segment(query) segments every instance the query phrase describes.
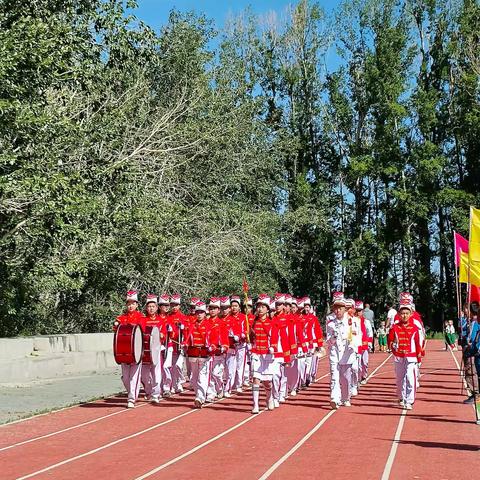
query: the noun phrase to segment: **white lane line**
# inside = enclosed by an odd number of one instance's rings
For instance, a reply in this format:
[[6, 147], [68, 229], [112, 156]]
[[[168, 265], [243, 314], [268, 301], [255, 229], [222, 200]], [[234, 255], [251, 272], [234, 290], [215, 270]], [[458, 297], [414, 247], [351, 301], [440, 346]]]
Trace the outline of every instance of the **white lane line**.
[[[72, 457], [29, 474], [18, 478], [15, 480], [24, 480], [38, 475], [74, 461], [94, 454], [98, 452], [128, 440], [149, 432], [183, 417], [199, 411], [201, 409], [193, 409], [154, 425], [148, 428], [127, 436], [108, 443], [97, 448]], [[204, 409], [223, 400], [223, 398], [205, 406]]]
[[[324, 417], [319, 421], [315, 427], [311, 430], [301, 439], [287, 452], [260, 477], [259, 476], [259, 480], [265, 480], [281, 465], [292, 455], [313, 435], [318, 431], [321, 427], [337, 410], [332, 410]], [[390, 355], [370, 374], [368, 378], [371, 378], [388, 360], [392, 356]], [[331, 374], [327, 374], [320, 378], [323, 378]]]
[[[40, 436], [16, 443], [10, 445], [5, 447], [0, 447], [0, 452], [33, 442], [46, 438], [48, 438], [62, 433], [82, 427], [119, 414], [124, 413], [131, 411], [125, 408], [119, 411], [114, 412], [85, 422], [75, 425], [56, 431]], [[137, 409], [144, 406], [148, 405], [146, 402], [137, 406]]]
[[[136, 478], [135, 480], [142, 480], [149, 477], [173, 464], [181, 460], [222, 437], [233, 431], [250, 421], [258, 417], [260, 415], [253, 415], [215, 436], [178, 456], [167, 462]], [[267, 410], [262, 410], [260, 414], [266, 411]]]
[[407, 410], [403, 409], [401, 414], [399, 423], [397, 427], [391, 449], [382, 475], [381, 480], [388, 480], [390, 477], [391, 469], [392, 469], [397, 450], [404, 424], [407, 412]]
[[377, 367], [373, 370], [371, 374], [367, 376], [367, 380], [369, 380], [374, 377], [375, 373], [392, 357], [392, 356], [391, 352], [384, 361]]
[[264, 480], [268, 478], [272, 473], [294, 453], [317, 431], [337, 410], [331, 410], [322, 420], [296, 444], [261, 476], [258, 480]]

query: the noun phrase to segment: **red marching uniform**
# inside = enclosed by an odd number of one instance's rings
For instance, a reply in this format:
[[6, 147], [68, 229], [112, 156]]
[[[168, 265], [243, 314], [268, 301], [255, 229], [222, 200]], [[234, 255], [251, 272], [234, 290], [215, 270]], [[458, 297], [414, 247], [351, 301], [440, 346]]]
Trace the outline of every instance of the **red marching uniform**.
[[[388, 345], [394, 355], [394, 359], [397, 387], [397, 394], [400, 404], [407, 409], [411, 409], [415, 400], [417, 385], [417, 365], [421, 360], [422, 348], [420, 340], [420, 330], [414, 323], [409, 321], [405, 324], [401, 322], [394, 324], [388, 334]], [[406, 305], [401, 305], [401, 309], [406, 307]]]
[[217, 316], [210, 319], [210, 329], [209, 338], [212, 361], [210, 380], [207, 395], [207, 401], [213, 401], [217, 396], [222, 398], [224, 391], [225, 354], [229, 346], [228, 329], [224, 319]]

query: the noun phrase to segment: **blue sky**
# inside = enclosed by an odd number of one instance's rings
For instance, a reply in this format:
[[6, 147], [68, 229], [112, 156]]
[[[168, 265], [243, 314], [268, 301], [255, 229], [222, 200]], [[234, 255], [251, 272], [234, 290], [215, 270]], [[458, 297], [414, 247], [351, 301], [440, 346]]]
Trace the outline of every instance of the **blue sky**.
[[[174, 8], [183, 12], [195, 10], [198, 13], [204, 13], [207, 17], [212, 19], [217, 27], [221, 27], [229, 15], [239, 13], [249, 6], [254, 13], [261, 14], [274, 10], [280, 14], [287, 6], [296, 2], [281, 0], [262, 0], [254, 1], [238, 0], [234, 1], [210, 0], [138, 0], [138, 9], [135, 10], [135, 15], [157, 31], [167, 21], [170, 10]], [[318, 0], [318, 4], [328, 13], [339, 4], [339, 0]]]

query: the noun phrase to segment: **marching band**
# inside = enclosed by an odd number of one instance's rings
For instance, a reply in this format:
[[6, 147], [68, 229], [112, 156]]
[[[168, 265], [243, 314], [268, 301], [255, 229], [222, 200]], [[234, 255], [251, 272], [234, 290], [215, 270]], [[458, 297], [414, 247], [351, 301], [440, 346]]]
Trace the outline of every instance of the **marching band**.
[[[262, 385], [266, 395], [266, 409], [273, 410], [315, 381], [319, 358], [327, 354], [330, 367], [330, 408], [350, 407], [361, 386], [368, 381], [369, 349], [372, 345], [374, 325], [362, 315], [364, 306], [362, 301], [345, 298], [343, 292], [334, 292], [331, 306], [331, 312], [326, 318], [325, 353], [323, 332], [319, 320], [314, 313], [309, 297], [296, 298], [289, 294], [278, 293], [272, 298], [267, 294], [259, 294], [252, 314], [253, 300], [246, 297], [244, 301], [237, 295], [210, 298], [207, 303], [195, 297], [191, 299], [189, 316], [181, 312], [181, 295], [147, 295], [144, 314], [139, 311], [138, 291], [128, 291], [125, 312], [114, 321], [114, 353], [116, 361], [122, 365], [122, 380], [128, 395], [127, 408], [134, 408], [142, 383], [148, 400], [156, 404], [173, 393], [182, 393], [187, 382], [195, 394], [194, 406], [199, 409], [206, 403], [251, 389], [252, 395], [252, 414], [260, 412], [259, 398]], [[412, 409], [417, 389], [421, 360], [425, 353], [425, 330], [420, 316], [415, 310], [412, 296], [405, 292], [400, 295], [398, 311], [387, 333], [387, 347], [394, 360], [398, 401], [401, 408]]]

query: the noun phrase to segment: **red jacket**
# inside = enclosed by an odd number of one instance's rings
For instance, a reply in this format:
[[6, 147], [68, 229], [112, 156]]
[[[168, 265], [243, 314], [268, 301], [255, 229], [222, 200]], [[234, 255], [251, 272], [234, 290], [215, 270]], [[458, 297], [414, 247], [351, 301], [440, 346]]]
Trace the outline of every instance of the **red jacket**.
[[275, 358], [284, 358], [285, 362], [290, 362], [291, 358], [291, 349], [292, 341], [290, 335], [289, 322], [288, 315], [284, 313], [279, 314], [275, 314], [272, 320], [275, 324], [276, 329], [278, 329], [278, 342], [276, 347]]
[[309, 348], [313, 348], [316, 346], [320, 347], [323, 346], [323, 334], [318, 318], [312, 313], [304, 315], [305, 323], [305, 330], [307, 333]]
[[154, 326], [158, 327], [160, 334], [160, 340], [162, 340], [167, 337], [166, 336], [166, 325], [164, 319], [158, 314], [156, 314], [153, 318], [148, 316], [145, 316], [145, 326]]
[[185, 339], [188, 337], [188, 324], [187, 317], [180, 311], [176, 312], [172, 312], [167, 315], [165, 321], [168, 338], [168, 347], [173, 347], [174, 352], [178, 352], [180, 347], [179, 343], [183, 344]]
[[260, 354], [262, 355], [270, 353], [270, 347], [272, 347], [274, 352], [276, 351], [278, 343], [278, 329], [275, 322], [267, 316], [263, 321], [260, 318], [256, 317], [252, 325], [251, 329], [253, 333], [252, 344], [252, 348], [251, 352], [255, 354]]
[[421, 361], [422, 349], [420, 343], [419, 329], [411, 322], [406, 323], [408, 324], [397, 323], [389, 330], [388, 339], [388, 344], [393, 353], [396, 357], [409, 358], [416, 358], [419, 363]]
[[288, 318], [289, 320], [289, 329], [290, 331], [289, 336], [291, 341], [290, 352], [293, 355], [298, 353], [298, 349], [305, 344], [304, 329], [304, 322], [301, 315], [297, 313], [290, 313]]
[[[142, 331], [145, 331], [145, 316], [140, 311], [136, 310], [130, 313], [127, 312], [117, 317], [116, 321], [120, 324], [127, 324], [140, 325]], [[116, 330], [116, 326], [114, 326], [114, 330]]]
[[228, 331], [227, 325], [222, 317], [209, 318], [210, 325], [209, 340], [209, 345], [214, 345], [218, 348], [212, 352], [214, 355], [218, 355], [222, 354], [222, 346], [224, 351], [228, 348], [229, 344]]

